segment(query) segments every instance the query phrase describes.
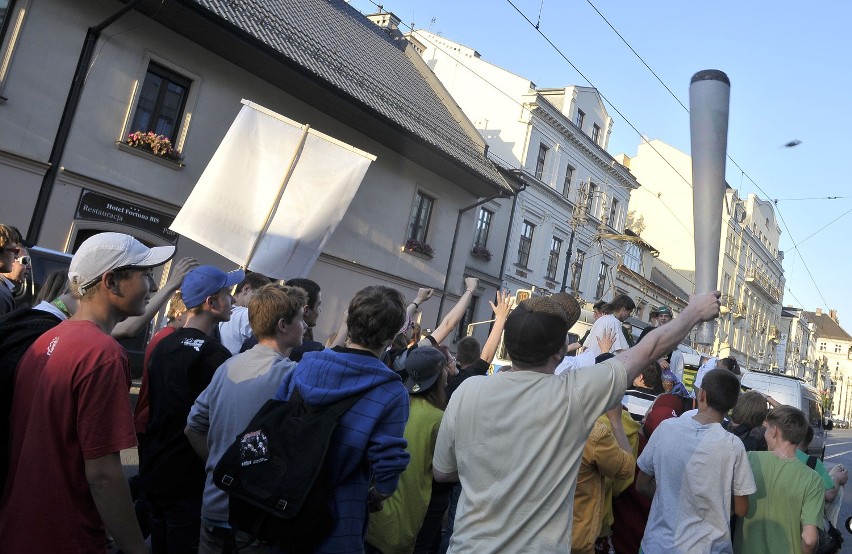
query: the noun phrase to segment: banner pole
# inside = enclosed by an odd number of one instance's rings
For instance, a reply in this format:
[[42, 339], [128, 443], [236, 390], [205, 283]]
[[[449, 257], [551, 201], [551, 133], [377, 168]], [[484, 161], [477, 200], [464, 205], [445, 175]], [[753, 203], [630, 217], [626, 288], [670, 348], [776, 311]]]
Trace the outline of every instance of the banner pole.
[[303, 131], [296, 149], [294, 153], [289, 166], [279, 187], [275, 200], [271, 205], [265, 220], [264, 225], [257, 236], [246, 259], [244, 269], [248, 268], [255, 254], [261, 240], [264, 237], [270, 226], [273, 218], [283, 196], [284, 191], [294, 171], [305, 145], [310, 128], [307, 123], [301, 127]]

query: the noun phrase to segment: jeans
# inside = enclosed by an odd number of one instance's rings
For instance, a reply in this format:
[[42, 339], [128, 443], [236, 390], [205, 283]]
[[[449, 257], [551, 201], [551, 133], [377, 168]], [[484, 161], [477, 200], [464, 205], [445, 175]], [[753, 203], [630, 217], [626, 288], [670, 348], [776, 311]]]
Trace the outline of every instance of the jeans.
[[447, 523], [442, 535], [439, 554], [445, 554], [447, 553], [454, 529], [454, 523], [457, 506], [462, 489], [460, 483], [456, 483], [453, 488], [450, 494], [450, 501], [447, 516]]
[[200, 532], [198, 554], [269, 554], [272, 550], [272, 546], [261, 543], [246, 533], [238, 532], [234, 535], [231, 529], [203, 524]]
[[171, 498], [152, 496], [147, 496], [149, 512], [149, 519], [151, 531], [151, 544], [153, 554], [184, 554], [197, 552], [198, 546], [200, 527], [201, 497], [181, 498]]

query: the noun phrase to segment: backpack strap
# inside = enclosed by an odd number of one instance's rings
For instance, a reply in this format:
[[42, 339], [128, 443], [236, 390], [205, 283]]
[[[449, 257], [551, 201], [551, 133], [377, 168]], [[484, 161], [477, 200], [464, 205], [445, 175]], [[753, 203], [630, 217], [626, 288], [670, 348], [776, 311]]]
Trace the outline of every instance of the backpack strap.
[[807, 462], [808, 467], [815, 470], [816, 469], [816, 465], [818, 458], [815, 456], [809, 456]]
[[336, 402], [323, 407], [311, 406], [305, 403], [301, 395], [297, 386], [296, 386], [288, 401], [300, 403], [305, 412], [310, 413], [324, 410], [334, 414], [335, 419], [339, 419], [346, 412], [365, 395], [367, 391], [361, 394], [356, 394], [342, 399]]

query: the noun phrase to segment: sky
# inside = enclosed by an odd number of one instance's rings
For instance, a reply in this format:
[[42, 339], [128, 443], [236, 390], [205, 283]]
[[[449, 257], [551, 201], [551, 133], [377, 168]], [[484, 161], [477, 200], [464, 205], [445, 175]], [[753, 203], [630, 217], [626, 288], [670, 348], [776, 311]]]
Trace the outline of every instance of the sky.
[[[842, 246], [852, 230], [852, 190], [845, 181], [842, 159], [851, 151], [849, 92], [852, 79], [845, 53], [852, 51], [846, 23], [852, 15], [852, 2], [815, 2], [718, 0], [713, 2], [594, 0], [376, 0], [401, 19], [406, 33], [411, 23], [477, 50], [484, 60], [532, 80], [539, 89], [570, 85], [595, 86], [605, 98], [614, 123], [608, 149], [611, 154], [635, 155], [640, 135], [661, 140], [686, 153], [690, 153], [689, 114], [629, 48], [633, 48], [687, 108], [690, 76], [703, 69], [722, 69], [732, 82], [727, 152], [745, 173], [727, 160], [727, 182], [745, 198], [750, 193], [777, 201], [776, 218], [782, 232], [778, 248], [783, 251], [786, 288], [783, 303], [812, 311], [816, 308], [836, 309], [842, 326], [852, 333], [852, 301], [847, 283], [852, 265]], [[378, 11], [370, 0], [350, 0], [351, 5], [366, 14]], [[512, 5], [522, 12], [571, 62], [566, 61]], [[843, 196], [834, 200], [792, 200]], [[802, 142], [793, 148], [783, 146], [794, 139]], [[595, 8], [610, 22], [615, 32], [597, 12]]]

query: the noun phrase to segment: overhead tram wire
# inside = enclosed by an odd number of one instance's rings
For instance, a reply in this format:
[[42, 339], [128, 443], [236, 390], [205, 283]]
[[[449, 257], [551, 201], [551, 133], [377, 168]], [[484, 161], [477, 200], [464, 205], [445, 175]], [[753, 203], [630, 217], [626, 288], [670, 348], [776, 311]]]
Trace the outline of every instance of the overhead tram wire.
[[[590, 86], [597, 89], [602, 98], [632, 128], [641, 136], [640, 132], [608, 98], [591, 82], [547, 35], [537, 26], [516, 6], [512, 0], [506, 0], [540, 35]], [[827, 306], [828, 304], [802, 254], [798, 247], [780, 210], [776, 206], [776, 210], [788, 235], [794, 243], [794, 248], [805, 268], [820, 297]], [[631, 50], [654, 75], [684, 109], [689, 114], [688, 109], [650, 67], [603, 15], [595, 8], [597, 12], [628, 46]], [[731, 155], [726, 153], [726, 157], [740, 170], [742, 175], [752, 182], [759, 191], [769, 200], [770, 196], [740, 165]], [[691, 187], [691, 183], [672, 166], [665, 157], [648, 142], [646, 143]]]
[[[453, 56], [454, 62], [464, 68], [492, 88], [523, 109], [529, 109], [523, 104], [489, 80], [481, 75], [436, 43], [421, 35], [417, 38], [424, 41], [442, 53]], [[649, 189], [646, 185], [642, 185], [638, 190], [657, 196], [663, 206], [688, 234], [693, 238], [693, 230], [681, 221], [676, 212], [664, 201], [659, 193]], [[692, 188], [692, 184], [678, 169], [649, 142], [645, 141], [648, 146], [674, 171], [677, 176]], [[644, 141], [643, 134], [621, 113], [615, 105], [598, 90], [603, 100], [608, 103], [636, 133]], [[592, 87], [596, 88], [586, 76], [576, 68], [573, 64], [541, 31], [536, 29], [557, 51]], [[366, 0], [377, 8], [384, 11], [386, 3], [380, 4], [373, 0]], [[534, 27], [536, 26], [510, 1], [509, 3]], [[403, 23], [399, 25], [411, 31], [415, 31], [414, 26]], [[508, 165], [507, 161], [489, 151], [489, 156], [494, 156]], [[685, 279], [694, 284], [689, 277], [673, 270]]]

